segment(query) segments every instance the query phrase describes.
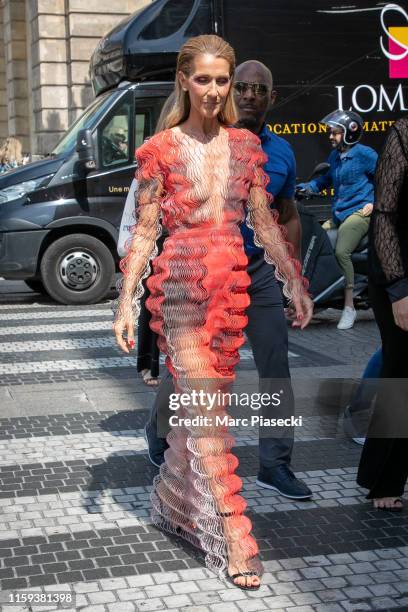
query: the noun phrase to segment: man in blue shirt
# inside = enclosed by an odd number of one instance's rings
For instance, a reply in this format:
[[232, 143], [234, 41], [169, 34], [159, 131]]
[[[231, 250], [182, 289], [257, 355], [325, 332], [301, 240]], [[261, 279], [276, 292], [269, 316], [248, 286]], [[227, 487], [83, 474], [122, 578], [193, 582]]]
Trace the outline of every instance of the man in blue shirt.
[[[245, 250], [249, 261], [247, 270], [251, 278], [251, 284], [248, 290], [252, 302], [247, 310], [248, 322], [245, 332], [251, 345], [260, 380], [260, 391], [269, 395], [282, 391], [280, 405], [266, 408], [263, 413], [266, 418], [288, 418], [293, 414], [294, 406], [288, 360], [288, 335], [281, 291], [274, 274], [274, 267], [265, 262], [263, 250], [254, 244], [253, 231], [243, 223], [241, 229], [244, 239]], [[260, 137], [263, 150], [269, 156], [264, 168], [270, 179], [267, 189], [274, 197], [273, 207], [277, 208], [280, 223], [285, 225], [289, 240], [294, 248], [294, 255], [300, 258], [301, 225], [294, 199], [296, 172], [296, 165], [292, 148], [286, 141], [273, 134], [265, 124], [266, 114], [275, 98], [271, 73], [267, 67], [257, 61], [249, 61], [237, 67], [234, 86], [239, 118], [238, 127], [245, 127]], [[279, 428], [260, 428], [259, 450], [260, 468], [257, 480], [259, 486], [276, 490], [286, 497], [297, 499], [309, 499], [312, 494], [309, 488], [293, 474], [290, 465], [293, 443], [293, 427]], [[174, 391], [170, 376], [164, 375], [145, 432], [151, 462], [160, 466], [167, 443], [163, 439], [157, 438], [157, 414], [162, 416], [168, 410], [169, 396]], [[293, 325], [304, 327], [312, 316], [312, 302], [305, 321]]]
[[[245, 332], [251, 345], [260, 380], [260, 391], [271, 394], [275, 391], [278, 381], [284, 392], [280, 406], [269, 409], [270, 413], [264, 415], [274, 418], [285, 418], [294, 412], [294, 402], [288, 362], [288, 335], [281, 290], [275, 277], [273, 266], [265, 262], [263, 250], [255, 245], [253, 231], [243, 223], [241, 227], [245, 250], [249, 260], [247, 270], [252, 280], [248, 292], [252, 301], [247, 311], [248, 323]], [[237, 67], [234, 82], [235, 100], [239, 116], [238, 126], [248, 129], [260, 137], [262, 149], [269, 156], [264, 168], [270, 180], [267, 189], [274, 198], [272, 206], [279, 213], [279, 223], [286, 227], [288, 241], [292, 244], [295, 256], [300, 259], [301, 228], [299, 215], [294, 199], [296, 179], [296, 164], [292, 147], [283, 139], [275, 135], [265, 123], [266, 115], [276, 97], [271, 71], [263, 64], [254, 60], [245, 62]], [[313, 494], [306, 485], [295, 477], [290, 467], [293, 444], [293, 429], [288, 428], [284, 431], [266, 432], [260, 431], [259, 450], [260, 468], [257, 480], [259, 486], [277, 490], [284, 496], [295, 499], [309, 498]]]
[[336, 244], [336, 257], [346, 280], [344, 309], [337, 327], [342, 330], [349, 329], [354, 325], [356, 314], [353, 301], [354, 272], [351, 256], [368, 229], [374, 200], [374, 176], [378, 155], [373, 149], [358, 143], [363, 131], [363, 122], [360, 116], [352, 111], [337, 110], [331, 113], [320, 122], [330, 127], [329, 139], [334, 149], [328, 158], [329, 168], [327, 173], [307, 183], [298, 185], [314, 192], [319, 192], [327, 188], [334, 187], [334, 198], [332, 204], [332, 219], [323, 224], [324, 229], [338, 228], [338, 236]]

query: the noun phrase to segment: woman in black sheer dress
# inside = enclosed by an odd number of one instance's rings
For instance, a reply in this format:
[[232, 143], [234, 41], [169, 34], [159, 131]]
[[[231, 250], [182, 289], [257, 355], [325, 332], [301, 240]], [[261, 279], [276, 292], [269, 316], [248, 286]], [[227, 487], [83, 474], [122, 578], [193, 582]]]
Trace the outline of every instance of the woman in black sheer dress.
[[399, 512], [403, 507], [402, 497], [408, 475], [408, 262], [408, 119], [401, 119], [392, 126], [386, 140], [384, 148], [378, 162], [376, 173], [376, 202], [373, 212], [370, 228], [370, 294], [376, 320], [381, 333], [383, 352], [383, 365], [380, 385], [373, 416], [360, 462], [357, 480], [360, 485], [369, 489], [368, 498], [373, 500], [374, 508]]

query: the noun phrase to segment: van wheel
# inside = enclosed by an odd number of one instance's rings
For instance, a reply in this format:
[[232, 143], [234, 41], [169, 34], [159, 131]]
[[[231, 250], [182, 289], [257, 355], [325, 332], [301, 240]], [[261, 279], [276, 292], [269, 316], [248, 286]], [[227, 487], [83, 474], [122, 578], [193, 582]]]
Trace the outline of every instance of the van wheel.
[[24, 281], [27, 286], [33, 291], [37, 293], [43, 294], [47, 294], [45, 288], [43, 284], [40, 280], [29, 279]]
[[114, 279], [115, 263], [111, 252], [101, 241], [94, 237], [84, 234], [73, 234], [62, 237], [51, 244], [45, 252], [41, 262], [41, 278], [46, 290], [53, 299], [62, 304], [91, 304], [102, 300], [107, 294], [112, 286]]

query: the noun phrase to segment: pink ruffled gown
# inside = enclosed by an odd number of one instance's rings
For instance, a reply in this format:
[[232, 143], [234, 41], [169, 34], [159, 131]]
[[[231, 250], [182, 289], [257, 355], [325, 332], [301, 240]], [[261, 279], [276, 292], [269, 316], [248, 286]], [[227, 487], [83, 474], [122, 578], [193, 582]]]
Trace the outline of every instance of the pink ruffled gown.
[[153, 260], [153, 272], [148, 281], [150, 295], [146, 304], [152, 314], [151, 327], [159, 336], [159, 348], [166, 356], [166, 364], [173, 376], [177, 393], [203, 391], [218, 396], [211, 412], [205, 402], [197, 406], [192, 403], [177, 410], [177, 417], [211, 416], [210, 424], [174, 426], [168, 435], [169, 448], [154, 484], [152, 496], [153, 522], [161, 528], [180, 535], [204, 551], [207, 567], [222, 573], [231, 562], [240, 571], [262, 572], [257, 545], [251, 534], [251, 521], [244, 514], [247, 503], [241, 495], [242, 481], [235, 473], [239, 461], [231, 452], [234, 440], [225, 426], [216, 424], [216, 417], [226, 415], [226, 402], [221, 395], [228, 391], [234, 378], [234, 367], [239, 361], [238, 349], [244, 342], [243, 330], [247, 323], [245, 311], [250, 302], [247, 290], [251, 280], [246, 271], [247, 259], [239, 226], [248, 211], [256, 242], [264, 248], [266, 261], [275, 265], [278, 278], [283, 279], [288, 297], [301, 288], [299, 264], [290, 258], [282, 233], [269, 206], [271, 198], [264, 189], [268, 179], [262, 168], [266, 160], [258, 138], [249, 131], [222, 127], [217, 135], [211, 135], [203, 141], [176, 128], [156, 134], [137, 150], [139, 193], [136, 209], [137, 220], [127, 256], [121, 262], [124, 279], [117, 317], [127, 317], [131, 309], [138, 315], [138, 301], [143, 292], [142, 281], [149, 273], [149, 260], [155, 256], [155, 244], [162, 225], [169, 233], [160, 256]]

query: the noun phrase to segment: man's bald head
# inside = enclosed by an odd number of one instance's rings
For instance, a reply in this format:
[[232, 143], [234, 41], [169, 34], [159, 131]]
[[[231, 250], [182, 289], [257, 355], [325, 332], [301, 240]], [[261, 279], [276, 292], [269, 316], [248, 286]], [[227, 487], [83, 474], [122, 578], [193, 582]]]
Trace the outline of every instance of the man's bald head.
[[[268, 111], [273, 104], [275, 100], [276, 93], [273, 89], [273, 81], [272, 74], [268, 67], [256, 60], [250, 60], [241, 64], [236, 68], [234, 80], [242, 84], [238, 87], [234, 88], [234, 96], [239, 118], [237, 125], [248, 129], [259, 135], [263, 126]], [[256, 89], [255, 84], [262, 86]]]
[[263, 83], [268, 86], [268, 89], [272, 90], [273, 86], [273, 78], [270, 69], [264, 64], [256, 60], [248, 60], [237, 66], [235, 73], [235, 80], [240, 81]]

